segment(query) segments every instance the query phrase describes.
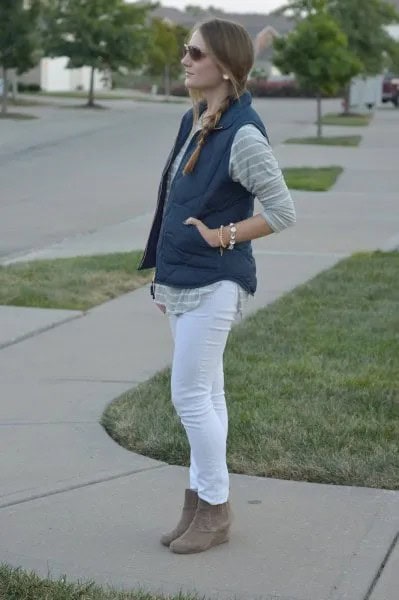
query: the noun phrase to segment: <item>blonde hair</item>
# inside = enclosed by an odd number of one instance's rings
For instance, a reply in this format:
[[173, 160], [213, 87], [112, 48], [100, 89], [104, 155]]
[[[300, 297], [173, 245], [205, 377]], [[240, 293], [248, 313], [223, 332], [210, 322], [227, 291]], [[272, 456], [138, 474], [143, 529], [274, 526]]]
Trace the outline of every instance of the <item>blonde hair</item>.
[[[228, 108], [232, 101], [239, 98], [245, 90], [248, 77], [254, 61], [254, 52], [252, 40], [246, 30], [240, 24], [230, 21], [219, 19], [212, 19], [201, 24], [192, 30], [191, 35], [195, 31], [199, 31], [204, 40], [208, 52], [223, 73], [228, 75], [230, 88], [230, 93], [221, 104], [217, 111], [206, 120], [202, 127], [197, 146], [184, 168], [184, 174], [192, 172], [198, 160], [201, 150], [209, 135], [217, 126], [223, 114]], [[195, 90], [189, 91], [193, 104], [193, 122], [197, 123], [199, 116], [199, 105], [203, 98], [201, 92]]]

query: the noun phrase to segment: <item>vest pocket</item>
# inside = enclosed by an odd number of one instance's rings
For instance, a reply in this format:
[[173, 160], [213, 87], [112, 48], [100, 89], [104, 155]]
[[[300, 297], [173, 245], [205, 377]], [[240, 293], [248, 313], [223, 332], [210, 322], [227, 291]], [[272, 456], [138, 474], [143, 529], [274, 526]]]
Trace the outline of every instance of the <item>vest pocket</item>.
[[185, 206], [184, 207], [173, 204], [166, 216], [164, 226], [165, 236], [171, 236], [170, 243], [184, 252], [190, 253], [197, 251], [212, 248], [202, 236], [195, 225], [187, 225], [183, 223], [188, 217], [192, 216], [201, 220], [201, 216], [192, 208]]
[[215, 250], [215, 248], [210, 245], [205, 239], [202, 235], [201, 233], [195, 225], [190, 225], [186, 227], [191, 227], [194, 231], [194, 236], [196, 239], [201, 248], [206, 249]]
[[162, 246], [161, 250], [163, 257], [164, 261], [172, 265], [182, 265], [190, 263], [190, 254], [184, 250], [175, 235], [169, 232], [167, 232], [164, 237]]
[[165, 236], [162, 251], [164, 261], [171, 265], [184, 267], [184, 265], [209, 271], [213, 271], [218, 268], [220, 256], [217, 248], [211, 247], [202, 237], [200, 233], [195, 226], [183, 226], [191, 229], [190, 233], [184, 237], [184, 244], [181, 239], [168, 232]]

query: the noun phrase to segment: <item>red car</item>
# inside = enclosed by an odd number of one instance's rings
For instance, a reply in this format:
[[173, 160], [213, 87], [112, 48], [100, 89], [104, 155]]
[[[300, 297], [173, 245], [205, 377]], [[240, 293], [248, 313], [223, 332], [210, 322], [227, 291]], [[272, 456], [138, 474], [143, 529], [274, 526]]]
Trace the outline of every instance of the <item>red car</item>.
[[386, 75], [383, 82], [382, 102], [386, 103], [387, 102], [392, 102], [397, 108], [399, 105], [399, 76]]

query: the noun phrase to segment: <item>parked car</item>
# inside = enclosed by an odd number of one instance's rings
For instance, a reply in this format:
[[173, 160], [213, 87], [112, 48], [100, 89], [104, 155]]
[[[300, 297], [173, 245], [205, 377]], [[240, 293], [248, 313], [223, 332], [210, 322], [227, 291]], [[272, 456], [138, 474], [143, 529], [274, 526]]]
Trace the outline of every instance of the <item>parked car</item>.
[[387, 74], [384, 78], [383, 83], [382, 100], [384, 103], [391, 102], [397, 107], [399, 106], [399, 76], [395, 76], [391, 74]]

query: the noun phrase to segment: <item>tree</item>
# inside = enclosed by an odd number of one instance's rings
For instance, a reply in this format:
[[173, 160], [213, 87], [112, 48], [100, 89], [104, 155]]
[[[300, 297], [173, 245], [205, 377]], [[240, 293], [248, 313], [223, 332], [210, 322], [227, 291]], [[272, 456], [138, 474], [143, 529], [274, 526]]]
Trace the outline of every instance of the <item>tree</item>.
[[208, 14], [213, 15], [216, 17], [221, 17], [221, 18], [225, 17], [225, 11], [210, 4], [206, 10]]
[[399, 41], [391, 39], [390, 45], [388, 50], [385, 56], [385, 60], [384, 67], [390, 72], [396, 75], [399, 75]]
[[39, 2], [32, 2], [29, 8], [24, 8], [24, 0], [0, 0], [0, 56], [1, 74], [3, 83], [2, 104], [1, 113], [7, 113], [8, 87], [8, 69], [16, 69], [19, 74], [23, 73], [35, 65], [39, 59], [40, 38], [37, 31], [37, 23], [39, 15]]
[[390, 37], [383, 27], [399, 20], [399, 15], [391, 4], [382, 0], [369, 0], [365, 2], [361, 0], [336, 0], [331, 2], [330, 11], [348, 37], [348, 42], [351, 49], [362, 62], [364, 74], [373, 75], [380, 73], [383, 66], [383, 55], [390, 45]]
[[152, 23], [151, 32], [152, 43], [147, 58], [147, 71], [152, 75], [159, 76], [163, 76], [164, 82], [165, 95], [169, 97], [170, 91], [170, 84], [171, 78], [176, 77], [182, 69], [181, 62], [182, 51], [183, 45], [187, 38], [188, 30], [182, 26], [169, 23], [160, 19], [153, 19]]
[[[390, 37], [383, 26], [399, 21], [399, 14], [390, 2], [381, 0], [326, 0], [325, 5], [327, 11], [336, 21], [347, 37], [349, 50], [362, 62], [361, 74], [366, 75], [376, 75], [383, 70], [386, 54], [390, 55], [394, 48], [391, 43]], [[324, 4], [323, 0], [295, 0], [282, 10], [290, 9], [298, 20], [306, 15], [313, 14], [320, 8], [320, 3]], [[349, 101], [350, 83], [349, 81], [345, 91], [345, 102], [346, 110], [349, 111]]]
[[202, 8], [199, 6], [190, 4], [185, 6], [185, 12], [191, 16], [196, 18], [201, 17], [205, 14], [206, 14], [206, 11]]
[[94, 75], [96, 69], [118, 71], [122, 68], [134, 68], [142, 65], [150, 42], [150, 34], [146, 23], [149, 11], [155, 8], [156, 4], [125, 4], [123, 0], [49, 0], [45, 20], [45, 46], [48, 56], [65, 56], [69, 58], [68, 68], [91, 67], [90, 87], [87, 106], [94, 106]]
[[193, 5], [189, 4], [190, 5], [186, 5], [184, 9], [186, 13], [193, 17], [198, 18], [213, 15], [217, 17], [221, 17], [225, 16], [225, 11], [210, 4], [207, 8], [203, 8], [197, 5]]
[[361, 62], [349, 51], [347, 38], [335, 21], [326, 11], [321, 0], [317, 0], [317, 9], [299, 22], [291, 33], [285, 37], [277, 38], [274, 43], [275, 50], [274, 63], [285, 73], [294, 73], [300, 85], [316, 94], [317, 102], [317, 134], [319, 138], [322, 134], [321, 113], [321, 103], [322, 95], [333, 95], [355, 75], [360, 72]]

